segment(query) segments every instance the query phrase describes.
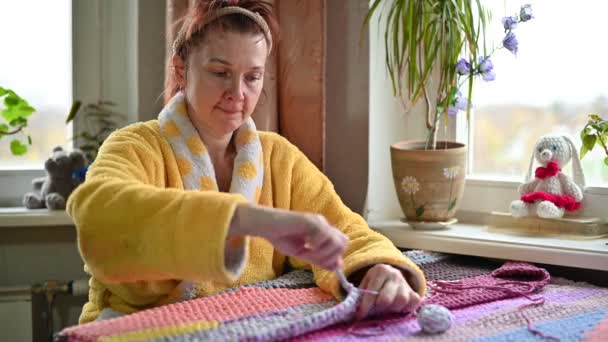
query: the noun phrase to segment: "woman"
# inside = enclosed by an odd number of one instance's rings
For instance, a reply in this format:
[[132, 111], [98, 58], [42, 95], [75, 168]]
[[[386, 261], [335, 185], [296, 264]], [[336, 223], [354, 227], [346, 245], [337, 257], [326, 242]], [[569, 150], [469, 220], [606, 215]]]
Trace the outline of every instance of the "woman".
[[375, 314], [411, 311], [415, 309], [425, 288], [424, 274], [384, 237], [370, 230], [363, 219], [344, 206], [327, 178], [294, 146], [277, 134], [256, 131], [251, 115], [262, 91], [265, 64], [276, 36], [276, 20], [268, 4], [259, 0], [231, 1], [198, 1], [184, 18], [182, 29], [175, 42], [167, 91], [173, 96], [156, 120], [132, 125], [115, 132], [105, 142], [84, 183], [70, 197], [67, 210], [77, 224], [79, 248], [86, 265], [85, 270], [91, 274], [89, 301], [84, 307], [80, 322], [88, 322], [113, 313], [127, 313], [195, 297], [206, 296], [236, 285], [276, 278], [289, 267], [312, 269], [317, 285], [339, 298], [343, 296], [335, 270], [343, 270], [350, 280], [362, 288], [379, 291], [378, 295], [365, 295], [356, 313], [360, 319]]

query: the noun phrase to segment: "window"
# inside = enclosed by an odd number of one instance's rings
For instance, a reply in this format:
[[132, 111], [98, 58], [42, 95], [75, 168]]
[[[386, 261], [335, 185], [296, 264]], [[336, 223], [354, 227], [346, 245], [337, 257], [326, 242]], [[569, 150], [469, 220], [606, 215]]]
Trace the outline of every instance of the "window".
[[[550, 133], [565, 133], [574, 138], [574, 143], [580, 148], [580, 131], [584, 126], [590, 113], [596, 113], [608, 118], [608, 68], [605, 63], [608, 47], [601, 43], [601, 32], [605, 31], [603, 22], [608, 6], [604, 1], [582, 0], [575, 3], [567, 1], [531, 0], [534, 19], [526, 23], [520, 23], [514, 31], [519, 42], [519, 50], [517, 56], [504, 49], [494, 54], [492, 59], [497, 75], [496, 80], [491, 82], [476, 81], [473, 98], [475, 108], [473, 116], [470, 141], [471, 177], [484, 179], [521, 181], [527, 169], [534, 144], [540, 136]], [[494, 46], [500, 45], [504, 35], [500, 21], [503, 16], [515, 14], [524, 2], [511, 0], [505, 1], [486, 0], [482, 3], [492, 11], [492, 19], [488, 26], [487, 39]], [[597, 148], [582, 160], [588, 186], [608, 187], [608, 168], [603, 162], [605, 153]], [[565, 171], [570, 173], [570, 165]]]
[[68, 130], [65, 121], [72, 99], [72, 1], [66, 0], [42, 1], [38, 0], [3, 1], [0, 13], [0, 31], [4, 32], [2, 39], [3, 50], [0, 56], [0, 85], [11, 89], [24, 98], [37, 110], [30, 119], [26, 134], [30, 134], [34, 142], [25, 156], [14, 157], [10, 152], [10, 137], [4, 137], [0, 142], [0, 170], [13, 169], [42, 169], [44, 162], [48, 157], [53, 147], [60, 145], [69, 147]]
[[[579, 132], [590, 113], [595, 112], [608, 118], [608, 88], [604, 85], [608, 76], [608, 67], [603, 64], [608, 48], [601, 44], [603, 28], [600, 16], [608, 7], [604, 2], [589, 0], [577, 2], [538, 0], [482, 0], [483, 4], [492, 10], [492, 22], [488, 24], [487, 39], [499, 45], [504, 35], [501, 21], [503, 16], [516, 14], [522, 4], [531, 3], [535, 17], [530, 23], [521, 23], [514, 31], [519, 41], [519, 51], [516, 57], [504, 49], [492, 55], [497, 79], [492, 82], [476, 82], [473, 99], [474, 109], [470, 127], [471, 137], [467, 136], [464, 115], [458, 115], [457, 125], [449, 125], [446, 139], [465, 142], [469, 148], [470, 165], [459, 213], [468, 213], [467, 218], [480, 220], [493, 211], [508, 212], [510, 203], [518, 197], [517, 189], [525, 175], [534, 143], [539, 136], [552, 132], [565, 132], [571, 134], [576, 145], [581, 145]], [[390, 80], [386, 72], [382, 24], [370, 25], [370, 115], [369, 180], [366, 206], [368, 221], [379, 221], [402, 217], [392, 178], [389, 146], [397, 141], [425, 139], [424, 104], [415, 107], [409, 115], [402, 114], [404, 109], [393, 97]], [[583, 163], [587, 184], [582, 215], [590, 217], [606, 217], [608, 198], [608, 169], [602, 162], [602, 150], [585, 155]]]
[[[519, 197], [517, 190], [527, 170], [533, 144], [539, 136], [552, 132], [568, 132], [580, 147], [579, 133], [589, 113], [596, 112], [608, 118], [608, 88], [603, 85], [608, 77], [608, 69], [603, 62], [607, 52], [602, 43], [604, 29], [600, 16], [608, 7], [600, 1], [582, 0], [577, 2], [528, 0], [481, 0], [492, 12], [493, 22], [488, 24], [487, 38], [500, 44], [504, 34], [500, 21], [503, 16], [516, 14], [522, 4], [531, 3], [535, 16], [533, 22], [520, 24], [515, 31], [519, 41], [519, 52], [517, 58], [507, 51], [500, 51], [492, 56], [497, 78], [492, 82], [477, 82], [473, 97], [474, 108], [469, 137], [462, 114], [439, 134], [449, 140], [457, 139], [466, 143], [469, 150], [470, 165], [458, 214], [461, 223], [448, 230], [418, 232], [404, 229], [405, 224], [400, 221], [403, 216], [394, 187], [389, 146], [399, 140], [425, 140], [424, 104], [414, 107], [409, 115], [402, 114], [404, 109], [393, 96], [385, 64], [383, 25], [370, 25], [370, 52], [369, 177], [365, 213], [370, 225], [389, 237], [398, 247], [424, 249], [442, 252], [600, 269], [606, 255], [604, 238], [543, 237], [532, 234], [506, 234], [486, 228], [493, 212], [508, 212], [510, 203]], [[583, 160], [587, 184], [581, 215], [587, 218], [606, 218], [608, 211], [608, 177], [601, 153], [588, 154]]]

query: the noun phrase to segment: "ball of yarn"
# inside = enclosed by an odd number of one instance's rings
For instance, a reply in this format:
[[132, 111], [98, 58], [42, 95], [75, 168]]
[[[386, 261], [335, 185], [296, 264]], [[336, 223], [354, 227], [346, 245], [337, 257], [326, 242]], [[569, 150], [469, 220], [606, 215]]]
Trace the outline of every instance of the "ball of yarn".
[[427, 333], [434, 334], [441, 333], [447, 331], [450, 327], [452, 323], [453, 317], [451, 312], [445, 307], [440, 305], [433, 304], [429, 304], [423, 306], [420, 310], [417, 315], [417, 320], [422, 330]]

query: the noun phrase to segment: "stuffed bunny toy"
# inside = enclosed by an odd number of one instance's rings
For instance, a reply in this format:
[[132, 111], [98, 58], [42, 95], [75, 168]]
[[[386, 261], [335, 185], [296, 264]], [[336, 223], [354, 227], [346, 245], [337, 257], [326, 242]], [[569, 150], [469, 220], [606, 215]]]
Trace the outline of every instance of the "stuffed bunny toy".
[[[513, 217], [537, 216], [543, 218], [562, 218], [566, 211], [574, 211], [580, 208], [585, 186], [585, 181], [577, 151], [571, 139], [566, 136], [558, 135], [548, 135], [540, 138], [537, 142], [531, 158], [525, 183], [518, 188], [521, 198], [512, 202], [510, 207], [510, 211]], [[562, 167], [566, 166], [571, 159], [572, 161], [573, 179], [561, 171]], [[530, 179], [535, 159], [541, 166], [536, 169], [535, 178]]]
[[44, 166], [47, 174], [45, 177], [37, 178], [32, 181], [34, 192], [25, 193], [23, 200], [23, 205], [29, 209], [47, 208], [53, 210], [58, 210], [65, 209], [66, 203], [69, 196], [76, 187], [82, 183], [82, 180], [74, 176], [86, 166], [86, 157], [82, 151], [75, 149], [69, 154], [60, 147], [53, 148], [52, 156], [46, 161]]

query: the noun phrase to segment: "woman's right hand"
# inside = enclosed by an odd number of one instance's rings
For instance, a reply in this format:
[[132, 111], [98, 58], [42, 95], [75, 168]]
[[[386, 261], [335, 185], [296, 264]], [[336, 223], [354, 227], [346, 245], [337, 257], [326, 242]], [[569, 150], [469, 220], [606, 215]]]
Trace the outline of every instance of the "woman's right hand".
[[230, 227], [229, 236], [242, 236], [246, 235], [262, 237], [270, 241], [273, 246], [282, 253], [329, 270], [335, 270], [342, 267], [342, 256], [348, 244], [348, 237], [335, 227], [329, 224], [322, 215], [295, 212], [267, 207], [244, 205], [239, 205], [236, 210]]

